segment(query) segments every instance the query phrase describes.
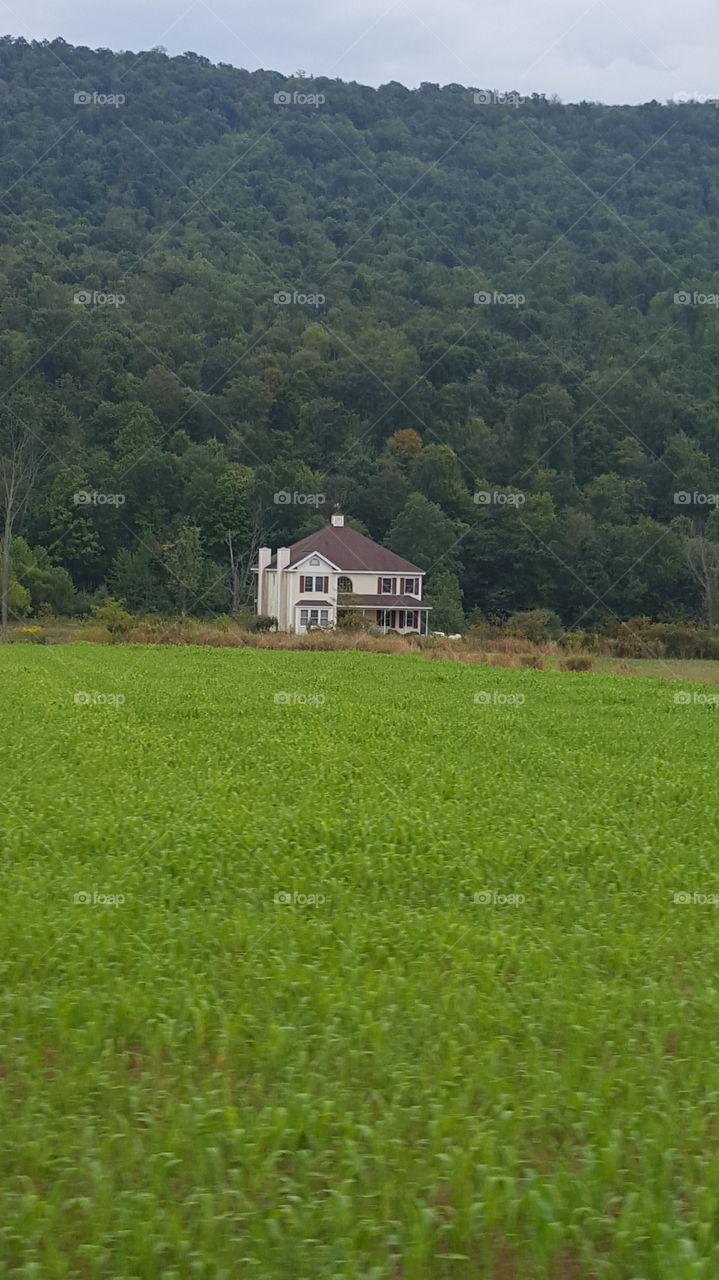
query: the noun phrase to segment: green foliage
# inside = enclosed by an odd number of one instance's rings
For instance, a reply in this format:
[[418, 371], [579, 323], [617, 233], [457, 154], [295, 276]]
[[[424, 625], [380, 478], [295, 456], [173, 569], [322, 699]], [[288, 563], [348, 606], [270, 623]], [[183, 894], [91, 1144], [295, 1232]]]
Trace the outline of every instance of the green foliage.
[[615, 628], [612, 643], [613, 651], [620, 657], [644, 658], [719, 659], [719, 627], [710, 630], [687, 624], [653, 623], [646, 617], [639, 617], [620, 624]]
[[[75, 608], [75, 594], [70, 574], [60, 566], [53, 565], [47, 552], [41, 547], [31, 548], [23, 538], [15, 538], [11, 547], [11, 568], [27, 593], [29, 605], [38, 616], [44, 611], [57, 615], [68, 615], [73, 613]], [[11, 594], [10, 605], [11, 613], [16, 611]]]
[[129, 630], [133, 622], [133, 617], [123, 608], [125, 602], [111, 597], [107, 597], [100, 603], [92, 606], [92, 615], [96, 622], [105, 627], [115, 641], [120, 640]]
[[11, 577], [9, 582], [8, 593], [8, 609], [10, 618], [23, 618], [30, 612], [31, 602], [30, 592], [13, 577]]
[[274, 629], [277, 624], [275, 618], [270, 616], [257, 614], [252, 610], [246, 607], [238, 610], [233, 619], [234, 622], [240, 629], [252, 632], [262, 633], [266, 633]]
[[457, 575], [444, 571], [432, 575], [426, 591], [426, 598], [432, 609], [430, 616], [430, 626], [432, 630], [443, 631], [447, 634], [455, 634], [464, 631], [465, 617], [462, 605], [462, 594]]
[[[0, 178], [13, 203], [0, 213], [0, 424], [25, 421], [46, 451], [20, 532], [73, 582], [29, 586], [34, 609], [47, 597], [64, 610], [107, 590], [142, 612], [228, 613], [251, 600], [251, 569], [259, 545], [287, 545], [318, 525], [336, 500], [375, 539], [429, 570], [458, 576], [465, 608], [503, 617], [537, 608], [553, 610], [566, 626], [596, 630], [608, 617], [715, 623], [719, 615], [719, 579], [706, 544], [717, 541], [714, 515], [692, 495], [719, 493], [719, 429], [714, 361], [719, 325], [716, 307], [673, 304], [677, 287], [716, 293], [715, 110], [710, 106], [563, 106], [536, 94], [518, 107], [481, 111], [462, 85], [370, 88], [322, 78], [311, 86], [327, 98], [321, 110], [283, 110], [273, 101], [285, 78], [148, 50], [142, 56], [6, 37], [0, 43], [4, 129], [0, 145]], [[125, 94], [121, 109], [74, 103], [83, 84]], [[523, 292], [522, 305], [474, 305], [477, 290]], [[324, 292], [322, 305], [275, 304], [277, 291]], [[274, 502], [282, 491], [323, 496], [316, 506]], [[409, 191], [411, 208], [387, 207], [387, 189]], [[587, 209], [586, 190], [609, 192], [608, 201]], [[672, 495], [682, 490], [693, 496], [682, 514]], [[125, 297], [117, 307], [92, 301], [109, 293]]]
[[187, 615], [189, 605], [195, 604], [203, 573], [204, 561], [201, 532], [198, 526], [182, 520], [175, 539], [163, 548], [161, 557], [167, 575], [166, 588], [171, 598], [183, 617]]
[[447, 572], [454, 573], [458, 565], [459, 555], [458, 541], [467, 527], [451, 519], [439, 505], [427, 499], [422, 493], [412, 493], [390, 528], [386, 541], [388, 548], [429, 573]]
[[536, 609], [531, 611], [518, 612], [511, 615], [506, 624], [506, 629], [508, 633], [525, 639], [534, 643], [541, 643], [557, 637], [561, 628], [560, 619], [549, 609]]
[[589, 632], [581, 628], [577, 628], [562, 634], [558, 638], [558, 643], [561, 649], [568, 652], [593, 651], [598, 648], [600, 638], [597, 632]]

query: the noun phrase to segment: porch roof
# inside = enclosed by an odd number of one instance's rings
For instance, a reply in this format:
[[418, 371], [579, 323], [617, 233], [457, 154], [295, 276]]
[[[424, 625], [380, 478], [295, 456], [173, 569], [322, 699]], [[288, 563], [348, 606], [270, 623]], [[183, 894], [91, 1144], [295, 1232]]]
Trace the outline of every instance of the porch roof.
[[432, 607], [411, 596], [405, 595], [358, 595], [352, 595], [352, 601], [346, 604], [340, 599], [338, 603], [340, 608], [397, 608], [421, 610], [429, 611]]

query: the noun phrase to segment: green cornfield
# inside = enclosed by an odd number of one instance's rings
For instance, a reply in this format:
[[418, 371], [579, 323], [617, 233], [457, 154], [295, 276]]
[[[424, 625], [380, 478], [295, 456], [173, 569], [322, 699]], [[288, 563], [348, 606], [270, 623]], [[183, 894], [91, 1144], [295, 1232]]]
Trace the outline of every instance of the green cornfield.
[[717, 707], [707, 686], [598, 674], [519, 670], [369, 654], [82, 645], [15, 646], [0, 653], [0, 854], [2, 865], [0, 980], [0, 1276], [36, 1280], [535, 1280], [715, 1280], [719, 1273], [718, 1018], [719, 909], [716, 804]]

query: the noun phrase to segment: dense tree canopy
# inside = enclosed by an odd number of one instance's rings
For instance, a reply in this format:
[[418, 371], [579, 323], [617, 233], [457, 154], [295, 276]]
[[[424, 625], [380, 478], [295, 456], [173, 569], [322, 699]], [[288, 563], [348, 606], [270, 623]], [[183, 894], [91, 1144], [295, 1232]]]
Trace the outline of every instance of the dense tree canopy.
[[280, 546], [309, 532], [338, 503], [374, 537], [422, 564], [454, 625], [461, 586], [463, 608], [490, 616], [543, 607], [557, 611], [565, 625], [611, 616], [698, 617], [709, 607], [697, 564], [702, 545], [719, 541], [709, 496], [719, 493], [717, 346], [719, 339], [719, 152], [716, 111], [710, 105], [566, 106], [538, 95], [521, 103], [475, 102], [473, 90], [458, 85], [366, 86], [215, 66], [195, 54], [116, 53], [6, 38], [0, 42], [0, 460], [21, 424], [38, 445], [38, 476], [13, 547], [14, 601], [24, 609], [82, 610], [107, 591], [139, 610], [226, 612], [252, 590], [248, 569], [261, 542]]

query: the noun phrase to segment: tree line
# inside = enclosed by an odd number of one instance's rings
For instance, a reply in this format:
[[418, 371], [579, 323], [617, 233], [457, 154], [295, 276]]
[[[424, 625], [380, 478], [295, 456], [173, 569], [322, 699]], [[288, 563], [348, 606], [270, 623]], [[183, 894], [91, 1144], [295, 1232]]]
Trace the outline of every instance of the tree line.
[[368, 86], [215, 65], [196, 54], [120, 53], [5, 37], [0, 43], [0, 93], [5, 124], [0, 153], [0, 590], [9, 619], [42, 613], [83, 614], [109, 594], [135, 613], [234, 613], [249, 602], [257, 547], [295, 542], [341, 506], [358, 529], [427, 569], [435, 625], [454, 632], [469, 618], [504, 618], [521, 610], [550, 609], [566, 627], [595, 627], [640, 615], [662, 622], [719, 622], [719, 466], [716, 353], [719, 336], [719, 169], [712, 106], [562, 104], [537, 94], [515, 105], [460, 85]]

